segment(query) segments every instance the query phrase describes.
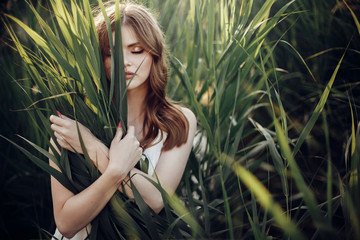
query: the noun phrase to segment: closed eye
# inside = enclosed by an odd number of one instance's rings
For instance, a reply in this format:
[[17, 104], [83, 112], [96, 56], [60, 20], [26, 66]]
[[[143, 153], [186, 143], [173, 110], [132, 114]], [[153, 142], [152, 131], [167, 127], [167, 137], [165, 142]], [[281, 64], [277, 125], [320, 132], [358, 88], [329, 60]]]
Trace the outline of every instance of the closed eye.
[[136, 50], [132, 51], [131, 52], [131, 53], [136, 54], [140, 54], [144, 52], [144, 49], [140, 49], [142, 50], [138, 50], [134, 51]]

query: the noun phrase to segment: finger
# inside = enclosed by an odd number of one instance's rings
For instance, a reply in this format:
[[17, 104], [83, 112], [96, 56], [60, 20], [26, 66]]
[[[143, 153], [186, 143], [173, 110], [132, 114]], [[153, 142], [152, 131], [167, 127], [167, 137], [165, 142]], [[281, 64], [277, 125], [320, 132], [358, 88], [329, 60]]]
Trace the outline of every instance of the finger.
[[58, 143], [62, 148], [66, 148], [67, 142], [60, 138], [56, 138], [56, 140]]
[[59, 121], [57, 120], [61, 118], [54, 115], [51, 115], [50, 118], [49, 118], [52, 123], [55, 123]]
[[61, 133], [62, 131], [62, 127], [60, 125], [53, 123], [55, 124], [51, 124], [51, 129], [55, 132]]
[[72, 150], [72, 149], [70, 145], [64, 140], [57, 139], [58, 144], [63, 148], [69, 150], [73, 151]]
[[139, 159], [140, 159], [143, 153], [143, 149], [140, 147], [139, 147], [136, 152], [138, 160]]
[[50, 121], [55, 124], [63, 126], [65, 122], [66, 122], [68, 118], [66, 119], [63, 118], [66, 116], [62, 115], [61, 116], [61, 117], [53, 115], [50, 116]]
[[120, 141], [123, 135], [123, 133], [122, 128], [117, 128], [116, 135], [115, 133], [114, 139], [118, 140], [116, 141], [119, 142]]
[[64, 140], [63, 136], [56, 131], [55, 130], [54, 134], [58, 141], [59, 140]]

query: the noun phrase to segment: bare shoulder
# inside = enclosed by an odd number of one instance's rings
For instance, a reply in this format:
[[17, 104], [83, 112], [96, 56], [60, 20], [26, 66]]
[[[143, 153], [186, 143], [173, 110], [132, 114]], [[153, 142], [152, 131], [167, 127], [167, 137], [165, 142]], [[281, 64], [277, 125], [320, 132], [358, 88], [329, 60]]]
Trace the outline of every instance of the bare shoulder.
[[195, 114], [189, 109], [185, 107], [180, 107], [180, 109], [185, 116], [189, 122], [189, 125], [192, 126], [196, 125], [196, 121], [197, 122]]
[[189, 133], [188, 137], [188, 141], [189, 143], [192, 142], [196, 133], [197, 127], [197, 120], [195, 114], [189, 109], [185, 107], [180, 107], [180, 109], [184, 115], [187, 119], [189, 123], [189, 128], [188, 133]]

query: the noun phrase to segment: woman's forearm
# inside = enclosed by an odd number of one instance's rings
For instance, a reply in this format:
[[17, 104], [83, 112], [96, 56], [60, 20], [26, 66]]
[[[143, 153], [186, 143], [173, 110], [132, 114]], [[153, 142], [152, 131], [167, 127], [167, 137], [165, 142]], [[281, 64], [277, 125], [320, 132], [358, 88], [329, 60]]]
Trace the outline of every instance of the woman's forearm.
[[[155, 212], [159, 212], [163, 207], [163, 203], [162, 199], [161, 194], [155, 186], [147, 179], [144, 177], [151, 177], [143, 172], [135, 168], [133, 168], [130, 172], [129, 176], [132, 176], [131, 181], [135, 186], [144, 200]], [[93, 153], [91, 158], [98, 170], [102, 173], [106, 170], [109, 162], [109, 150], [104, 144], [100, 143], [94, 148], [97, 151]], [[134, 198], [133, 192], [132, 192], [130, 183], [128, 175], [123, 179], [123, 186], [120, 185], [118, 189], [121, 193], [125, 189], [124, 193], [130, 198]], [[151, 179], [156, 182], [158, 181], [154, 178]]]
[[[125, 187], [126, 195], [130, 198], [134, 198], [134, 196], [131, 187], [131, 183], [135, 186], [137, 190], [140, 194], [143, 199], [151, 209], [152, 209], [157, 213], [161, 211], [163, 207], [163, 201], [162, 196], [159, 190], [150, 182], [148, 178], [152, 179], [154, 182], [158, 182], [156, 178], [151, 177], [138, 169], [134, 168], [130, 171], [130, 172], [129, 176], [125, 177], [123, 184], [125, 181]], [[120, 186], [119, 190], [122, 187]]]
[[[90, 186], [80, 193], [69, 198], [60, 209], [53, 209], [56, 211], [55, 218], [58, 229], [64, 236], [70, 238], [93, 220], [105, 206], [118, 188], [123, 178], [109, 171], [106, 171]], [[52, 187], [56, 189], [58, 183], [54, 178]]]
[[[106, 148], [100, 148], [105, 151], [99, 151], [95, 156], [90, 153], [100, 165], [103, 174], [93, 183], [81, 192], [75, 195], [64, 187], [56, 180], [52, 177], [51, 186], [53, 198], [54, 213], [57, 226], [60, 232], [67, 237], [71, 237], [88, 224], [96, 217], [108, 202], [117, 190], [127, 174], [135, 165], [141, 157], [142, 151], [134, 135], [134, 128], [129, 128], [128, 135], [121, 139], [122, 132], [118, 130], [114, 138], [108, 151], [109, 161], [106, 158]], [[49, 164], [59, 170], [56, 164], [50, 160]], [[51, 139], [51, 145], [55, 146]], [[55, 148], [58, 152], [59, 150]]]
[[93, 147], [93, 151], [89, 153], [89, 156], [94, 164], [98, 169], [101, 173], [104, 173], [107, 168], [109, 161], [109, 148], [105, 146], [102, 142], [99, 141], [94, 144], [97, 144]]

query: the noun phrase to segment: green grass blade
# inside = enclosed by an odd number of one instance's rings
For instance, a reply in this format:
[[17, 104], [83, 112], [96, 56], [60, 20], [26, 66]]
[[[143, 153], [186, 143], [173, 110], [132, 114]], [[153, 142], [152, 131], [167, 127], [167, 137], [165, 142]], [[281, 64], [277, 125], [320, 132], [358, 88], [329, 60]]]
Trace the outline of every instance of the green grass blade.
[[274, 201], [271, 195], [268, 191], [255, 176], [239, 164], [234, 162], [233, 169], [236, 174], [248, 188], [255, 195], [262, 207], [271, 213], [277, 223], [285, 233], [285, 234], [293, 239], [305, 239], [304, 235], [297, 229], [295, 225], [284, 213], [279, 204]]
[[[35, 156], [27, 150], [9, 139], [1, 135], [0, 136], [1, 137], [8, 141], [21, 151], [23, 153], [34, 163], [43, 170], [51, 175], [56, 179], [65, 187], [69, 190], [74, 193], [78, 192], [63, 174], [54, 168], [52, 167], [41, 159]], [[29, 141], [26, 142], [31, 143], [31, 145], [37, 149], [39, 149], [39, 148], [36, 144], [32, 143]]]
[[[186, 72], [185, 68], [182, 64], [178, 59], [174, 57], [172, 62], [170, 63], [174, 66], [174, 70], [175, 70], [185, 86], [186, 90], [187, 89], [191, 104], [192, 104], [195, 109], [196, 113], [196, 115], [201, 123], [205, 129], [207, 136], [209, 144], [212, 145], [215, 143], [213, 134], [207, 119], [203, 111], [202, 110], [200, 105], [196, 98], [196, 94], [193, 88]], [[183, 72], [182, 73], [178, 70], [177, 65], [178, 67], [179, 65]], [[217, 149], [214, 147], [210, 148], [213, 149]]]
[[[210, 234], [211, 231], [210, 226], [210, 215], [209, 211], [208, 202], [206, 194], [206, 191], [202, 191], [202, 198], [204, 211], [205, 225], [205, 232], [208, 234]], [[206, 189], [204, 185], [202, 173], [201, 168], [200, 167], [198, 172], [199, 179], [199, 183], [201, 187], [201, 189]]]
[[343, 0], [344, 3], [350, 12], [353, 18], [357, 28], [357, 29], [360, 36], [360, 24], [358, 19], [356, 15], [352, 9], [345, 0]]
[[158, 229], [153, 221], [151, 214], [152, 215], [153, 214], [149, 207], [145, 202], [134, 184], [132, 182], [131, 178], [130, 178], [132, 193], [133, 191], [134, 197], [136, 202], [138, 207], [139, 207], [147, 229], [151, 237], [151, 239], [160, 239], [160, 237], [158, 233]]
[[[12, 28], [7, 24], [5, 24], [5, 27], [14, 43], [21, 57], [30, 76], [35, 81], [39, 83], [39, 89], [44, 92], [43, 94], [48, 97], [47, 92], [48, 94], [47, 88], [43, 82], [42, 79], [41, 75], [36, 68], [30, 58], [22, 44], [20, 42]], [[13, 17], [6, 15], [4, 16], [7, 16], [21, 26], [26, 31], [28, 30], [31, 34], [33, 31], [35, 39], [34, 40], [38, 38], [41, 46], [43, 40], [44, 39], [24, 24], [19, 20]], [[47, 45], [45, 44], [43, 43], [43, 45]]]
[[338, 63], [329, 81], [324, 90], [319, 102], [305, 127], [302, 131], [300, 135], [293, 151], [293, 155], [296, 156], [297, 152], [299, 151], [301, 146], [312, 129], [321, 113], [325, 105], [335, 79], [345, 55], [345, 53], [344, 53]]
[[120, 197], [116, 195], [114, 195], [111, 199], [109, 203], [111, 208], [114, 214], [113, 215], [115, 219], [119, 222], [121, 227], [123, 228], [125, 233], [128, 238], [137, 239], [141, 239], [140, 236], [144, 238], [145, 239], [146, 234], [145, 234], [134, 220], [129, 214], [125, 208], [124, 209], [124, 204]]
[[114, 61], [115, 73], [115, 85], [114, 83], [115, 89], [115, 101], [117, 105], [120, 116], [119, 116], [124, 135], [126, 134], [127, 124], [127, 91], [125, 75], [124, 61], [122, 47], [121, 24], [119, 4], [119, 0], [116, 0], [115, 15], [115, 57]]
[[[109, 44], [111, 55], [111, 66], [114, 66], [114, 55], [115, 57], [114, 48], [113, 37], [112, 33], [112, 29], [110, 23], [109, 17], [108, 17], [103, 3], [102, 0], [99, 0], [99, 6], [102, 12], [105, 22], [107, 29], [108, 34]], [[113, 68], [111, 68], [111, 75], [110, 84], [109, 97], [108, 101], [109, 103], [112, 102], [114, 94], [114, 79], [115, 69]]]
[[214, 56], [214, 45], [215, 25], [215, 17], [216, 19], [215, 10], [215, 1], [213, 0], [208, 0], [207, 6], [208, 16], [208, 22], [207, 27], [208, 25], [207, 34], [207, 54], [209, 61], [209, 68], [211, 69], [213, 64], [212, 60]]
[[[327, 159], [327, 172], [326, 176], [327, 180], [327, 214], [328, 224], [332, 225], [331, 224], [333, 215], [332, 210], [332, 198], [333, 192], [332, 190], [333, 184], [332, 165], [331, 154], [328, 154]], [[330, 153], [331, 151], [330, 145], [330, 141], [328, 125], [327, 119], [325, 111], [322, 111], [322, 116], [324, 124], [324, 130], [326, 145], [327, 152]]]
[[[169, 195], [160, 184], [156, 182], [152, 179], [144, 175], [142, 176], [145, 178], [151, 183], [158, 189], [162, 195], [163, 201], [165, 206], [164, 207], [166, 211], [170, 210], [167, 205], [171, 206], [172, 210], [173, 211], [191, 227], [192, 232], [192, 236], [195, 238], [200, 237], [200, 239], [203, 235], [203, 230], [201, 227], [191, 214], [187, 208], [182, 202], [176, 194]], [[170, 224], [171, 223], [178, 220], [171, 216], [169, 219]], [[167, 212], [167, 216], [169, 214], [173, 215], [173, 213]], [[176, 228], [175, 230], [179, 231], [180, 230]], [[156, 180], [159, 181], [159, 179]]]
[[258, 130], [265, 138], [274, 164], [276, 170], [280, 176], [281, 181], [283, 186], [283, 192], [286, 197], [288, 197], [289, 193], [288, 194], [287, 174], [286, 168], [285, 164], [284, 164], [280, 154], [277, 149], [276, 145], [273, 138], [261, 125], [250, 118], [249, 120], [250, 120]]
[[[219, 167], [220, 177], [220, 182], [222, 190], [223, 198], [224, 202], [225, 214], [226, 222], [229, 229], [228, 230], [230, 239], [234, 239], [234, 231], [233, 227], [232, 216], [230, 207], [229, 200], [226, 187], [225, 188], [225, 183], [223, 175], [223, 172], [222, 163], [220, 163]], [[224, 162], [223, 158], [222, 160], [221, 158], [219, 162]]]
[[202, 231], [200, 226], [197, 222], [191, 215], [187, 209], [175, 194], [174, 194], [171, 196], [167, 195], [167, 197], [166, 199], [168, 202], [172, 207], [177, 214], [182, 217], [185, 222], [191, 226], [192, 232], [192, 236], [195, 238], [201, 236], [201, 231]]
[[297, 187], [301, 193], [304, 201], [309, 210], [308, 209], [309, 213], [312, 217], [317, 228], [322, 232], [319, 232], [323, 234], [331, 237], [331, 229], [326, 223], [317, 204], [315, 197], [312, 191], [308, 187], [305, 182], [302, 176], [300, 169], [296, 163], [287, 141], [283, 132], [280, 125], [276, 119], [274, 119], [274, 122], [278, 139], [279, 139], [279, 143], [281, 150], [289, 165], [291, 172], [293, 178]]

